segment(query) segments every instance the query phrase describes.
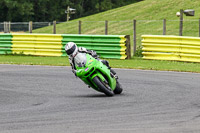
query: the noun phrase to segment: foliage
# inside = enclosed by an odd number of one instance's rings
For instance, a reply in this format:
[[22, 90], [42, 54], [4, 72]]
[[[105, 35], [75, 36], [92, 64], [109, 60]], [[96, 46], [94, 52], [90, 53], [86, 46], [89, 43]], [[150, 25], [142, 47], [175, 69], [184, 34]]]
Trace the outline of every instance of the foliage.
[[0, 3], [1, 7], [0, 5], [0, 20], [4, 21], [7, 20], [13, 21], [11, 20], [20, 21], [26, 21], [30, 20], [31, 16], [32, 15], [34, 14], [33, 10], [33, 6], [34, 5], [30, 4], [30, 0], [17, 0], [19, 1], [13, 0], [1, 0]]
[[138, 47], [137, 45], [135, 56], [138, 57], [142, 57], [143, 56], [142, 53], [142, 46], [140, 44]]
[[64, 21], [66, 20], [66, 16], [65, 11], [67, 8], [67, 6], [69, 6], [76, 9], [77, 13], [72, 16], [71, 14], [71, 19], [82, 17], [108, 10], [118, 7], [122, 6], [139, 1], [142, 1], [140, 0], [55, 0], [5, 0], [1, 0], [0, 3], [0, 20], [3, 21], [21, 22], [26, 21], [31, 21], [40, 22], [57, 20], [58, 21]]

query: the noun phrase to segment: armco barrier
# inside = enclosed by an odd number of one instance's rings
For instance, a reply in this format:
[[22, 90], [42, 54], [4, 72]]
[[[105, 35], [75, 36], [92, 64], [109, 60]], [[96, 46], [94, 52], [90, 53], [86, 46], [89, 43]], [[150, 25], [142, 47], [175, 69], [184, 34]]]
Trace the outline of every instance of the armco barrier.
[[107, 58], [123, 59], [127, 59], [131, 57], [130, 48], [130, 36], [120, 35], [86, 35], [64, 34], [0, 34], [0, 54], [21, 54], [28, 55], [49, 56], [67, 56], [64, 50], [64, 48], [66, 43], [71, 41], [75, 42], [78, 46], [80, 46], [84, 47], [88, 49], [95, 50], [100, 57]]
[[175, 36], [170, 36], [152, 35], [142, 35], [143, 57], [144, 59], [148, 59], [167, 60], [183, 61], [192, 62], [200, 62], [200, 38], [198, 37], [193, 37]]

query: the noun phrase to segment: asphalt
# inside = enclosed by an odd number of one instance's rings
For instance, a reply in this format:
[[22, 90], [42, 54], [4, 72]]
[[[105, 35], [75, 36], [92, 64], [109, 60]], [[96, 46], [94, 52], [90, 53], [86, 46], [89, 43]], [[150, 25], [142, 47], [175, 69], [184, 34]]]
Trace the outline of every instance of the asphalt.
[[116, 95], [113, 97], [108, 97], [87, 87], [83, 82], [72, 74], [70, 67], [35, 66], [5, 65], [0, 65], [0, 133], [123, 133], [190, 133], [200, 133], [200, 79], [200, 74], [194, 73], [176, 72], [154, 71], [119, 69], [115, 69], [119, 76], [119, 80], [124, 89], [123, 93], [120, 95]]

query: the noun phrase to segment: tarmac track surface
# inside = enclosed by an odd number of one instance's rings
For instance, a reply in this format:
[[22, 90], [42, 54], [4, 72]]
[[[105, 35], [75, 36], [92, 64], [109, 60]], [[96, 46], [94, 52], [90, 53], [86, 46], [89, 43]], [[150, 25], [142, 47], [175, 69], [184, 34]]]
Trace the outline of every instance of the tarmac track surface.
[[151, 133], [200, 133], [200, 74], [192, 73], [165, 72], [161, 71], [151, 71], [120, 69], [115, 69], [121, 79], [119, 79], [124, 89], [123, 94], [112, 97], [108, 97], [87, 87], [81, 80], [75, 78], [71, 71], [70, 67], [31, 66], [8, 65], [0, 65], [0, 133], [95, 133]]

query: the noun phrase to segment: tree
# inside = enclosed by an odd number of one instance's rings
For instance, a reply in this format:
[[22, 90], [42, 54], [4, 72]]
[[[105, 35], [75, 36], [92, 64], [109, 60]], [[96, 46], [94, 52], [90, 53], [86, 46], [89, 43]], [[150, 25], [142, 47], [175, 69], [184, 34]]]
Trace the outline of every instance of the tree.
[[3, 6], [3, 11], [1, 9], [1, 12], [5, 12], [4, 13], [5, 15], [3, 19], [7, 21], [28, 21], [30, 20], [32, 15], [34, 14], [33, 10], [33, 6], [30, 2], [30, 0], [17, 0], [19, 1], [11, 0], [2, 0]]
[[20, 22], [27, 21], [36, 21], [40, 22], [57, 20], [58, 21], [66, 21], [66, 16], [65, 11], [67, 8], [67, 6], [69, 6], [76, 9], [76, 14], [69, 16], [71, 17], [70, 19], [78, 18], [81, 17], [94, 14], [97, 13], [115, 8], [136, 2], [141, 1], [142, 0], [55, 0], [5, 0], [1, 0], [0, 3], [0, 20], [3, 21], [9, 21]]

